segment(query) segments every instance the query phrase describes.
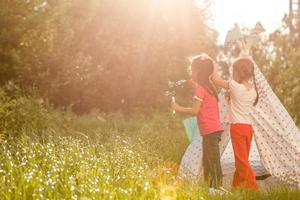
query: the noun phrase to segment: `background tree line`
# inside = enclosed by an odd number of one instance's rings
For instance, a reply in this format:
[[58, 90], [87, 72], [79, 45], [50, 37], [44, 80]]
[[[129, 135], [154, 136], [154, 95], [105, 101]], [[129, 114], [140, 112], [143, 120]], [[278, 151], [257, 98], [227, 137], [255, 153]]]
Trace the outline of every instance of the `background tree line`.
[[195, 0], [169, 0], [165, 1], [147, 0], [84, 0], [37, 0], [33, 1], [3, 0], [0, 6], [1, 17], [0, 22], [1, 31], [0, 36], [0, 69], [1, 85], [12, 79], [24, 88], [35, 86], [41, 95], [48, 98], [50, 102], [57, 106], [64, 107], [70, 107], [77, 112], [85, 112], [95, 108], [105, 111], [111, 111], [120, 109], [127, 110], [137, 107], [160, 107], [165, 100], [163, 94], [166, 89], [168, 79], [184, 78], [182, 74], [186, 75], [187, 57], [197, 52], [206, 51], [212, 54], [216, 53], [215, 43], [217, 34], [207, 26], [207, 8], [196, 4]]
[[262, 39], [260, 46], [255, 52], [254, 58], [258, 63], [271, 86], [293, 118], [297, 124], [300, 124], [300, 67], [299, 63], [300, 59], [300, 20], [293, 24], [289, 17], [286, 14], [282, 20], [281, 26], [267, 37]]
[[[209, 2], [201, 5], [194, 0], [166, 0], [162, 1], [152, 0], [63, 0], [1, 0], [0, 5], [0, 84], [4, 86], [9, 80], [14, 82], [26, 91], [34, 86], [41, 97], [48, 99], [50, 103], [58, 107], [69, 108], [79, 113], [88, 112], [95, 108], [107, 112], [121, 110], [128, 112], [136, 108], [154, 108], [159, 109], [165, 107], [167, 100], [163, 94], [167, 87], [168, 79], [174, 80], [186, 78], [187, 57], [202, 52], [206, 52], [214, 57], [218, 52], [216, 39], [218, 33], [209, 26]], [[300, 90], [299, 81], [300, 69], [298, 62], [300, 55], [299, 45], [296, 45], [297, 35], [288, 33], [282, 28], [273, 33], [270, 38], [262, 40], [261, 45], [256, 51], [255, 58], [267, 77], [271, 85], [297, 122], [300, 123]]]

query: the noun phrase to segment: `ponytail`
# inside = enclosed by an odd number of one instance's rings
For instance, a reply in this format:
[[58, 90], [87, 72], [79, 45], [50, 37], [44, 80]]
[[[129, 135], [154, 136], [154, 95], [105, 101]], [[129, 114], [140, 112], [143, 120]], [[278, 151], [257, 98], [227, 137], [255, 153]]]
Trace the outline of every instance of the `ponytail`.
[[217, 89], [215, 85], [211, 80], [210, 78], [209, 82], [211, 91], [216, 98], [218, 102], [219, 101]]
[[253, 106], [256, 106], [258, 102], [259, 97], [259, 93], [258, 93], [256, 81], [255, 77], [254, 68], [253, 70], [253, 80], [255, 91], [256, 91], [256, 95], [257, 95], [254, 103]]

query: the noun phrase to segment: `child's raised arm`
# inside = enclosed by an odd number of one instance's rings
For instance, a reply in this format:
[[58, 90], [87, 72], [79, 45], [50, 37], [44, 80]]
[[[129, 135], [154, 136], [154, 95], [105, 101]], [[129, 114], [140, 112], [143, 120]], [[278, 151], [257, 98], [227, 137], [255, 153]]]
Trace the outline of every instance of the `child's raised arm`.
[[221, 78], [217, 71], [217, 66], [219, 65], [215, 64], [214, 67], [214, 71], [212, 75], [212, 80], [216, 86], [226, 89], [229, 89], [229, 83]]

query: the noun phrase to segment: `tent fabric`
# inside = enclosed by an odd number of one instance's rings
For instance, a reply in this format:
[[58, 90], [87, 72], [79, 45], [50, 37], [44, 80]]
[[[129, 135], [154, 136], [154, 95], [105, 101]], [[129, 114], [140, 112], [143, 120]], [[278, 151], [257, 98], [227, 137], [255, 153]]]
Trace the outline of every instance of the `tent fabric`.
[[281, 180], [291, 184], [296, 184], [300, 188], [300, 132], [293, 120], [278, 98], [272, 90], [256, 64], [255, 67], [255, 76], [259, 95], [260, 95], [258, 103], [251, 113], [255, 137], [262, 163], [268, 172], [273, 176]]
[[[255, 63], [255, 75], [259, 97], [258, 103], [250, 113], [254, 131], [254, 139], [252, 140], [251, 149], [249, 160], [256, 176], [260, 176], [268, 173], [277, 178], [287, 183], [297, 185], [300, 187], [300, 132], [290, 116], [273, 91], [263, 75], [257, 65]], [[179, 170], [179, 176], [192, 180], [198, 180], [201, 175], [202, 169], [202, 138], [199, 137], [189, 145], [182, 159]], [[232, 173], [235, 169], [234, 164], [234, 158], [233, 151], [230, 140], [230, 125], [224, 121], [228, 108], [228, 104], [224, 96], [224, 92], [221, 92], [219, 96], [219, 104], [221, 120], [225, 129], [220, 143], [221, 161], [223, 173], [224, 175]]]

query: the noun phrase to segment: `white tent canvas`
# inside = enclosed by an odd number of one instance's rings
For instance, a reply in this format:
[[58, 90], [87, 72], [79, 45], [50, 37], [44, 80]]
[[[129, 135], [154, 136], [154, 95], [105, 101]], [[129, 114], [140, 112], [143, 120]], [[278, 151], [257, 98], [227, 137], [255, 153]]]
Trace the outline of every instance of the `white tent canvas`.
[[[253, 169], [256, 176], [260, 176], [266, 174], [270, 174], [280, 180], [290, 184], [294, 184], [300, 187], [300, 132], [290, 116], [270, 87], [257, 65], [255, 65], [255, 75], [259, 97], [259, 101], [250, 114], [251, 115], [254, 132], [254, 137], [252, 141], [249, 161]], [[179, 174], [182, 177], [192, 180], [197, 180], [201, 176], [202, 168], [202, 138], [199, 136], [189, 145], [183, 157], [180, 165]], [[223, 173], [224, 175], [233, 173], [235, 169], [234, 164], [234, 157], [230, 139], [229, 124], [225, 123], [225, 114], [226, 116], [228, 106], [223, 93], [221, 93], [219, 99], [220, 115], [225, 129], [220, 143], [221, 161]]]

